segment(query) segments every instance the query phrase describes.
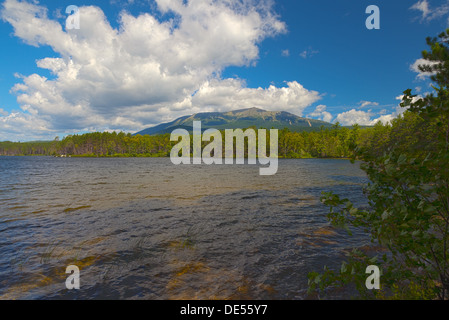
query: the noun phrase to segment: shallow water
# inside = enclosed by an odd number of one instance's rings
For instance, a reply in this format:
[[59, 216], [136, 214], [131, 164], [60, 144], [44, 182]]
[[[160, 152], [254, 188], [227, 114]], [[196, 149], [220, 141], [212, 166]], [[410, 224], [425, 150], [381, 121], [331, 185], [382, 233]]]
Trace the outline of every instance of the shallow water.
[[[280, 159], [278, 173], [273, 176], [259, 176], [259, 165], [188, 165], [174, 166], [168, 158], [64, 158], [42, 157], [0, 157], [0, 299], [282, 299], [302, 299], [307, 297], [307, 273], [325, 266], [339, 266], [345, 249], [369, 243], [366, 235], [358, 234], [352, 237], [329, 226], [325, 216], [329, 209], [319, 202], [321, 191], [333, 191], [360, 204], [366, 203], [361, 189], [368, 179], [357, 163], [352, 164], [347, 160], [321, 159]], [[77, 265], [80, 270], [80, 290], [68, 290], [65, 286], [67, 265]]]

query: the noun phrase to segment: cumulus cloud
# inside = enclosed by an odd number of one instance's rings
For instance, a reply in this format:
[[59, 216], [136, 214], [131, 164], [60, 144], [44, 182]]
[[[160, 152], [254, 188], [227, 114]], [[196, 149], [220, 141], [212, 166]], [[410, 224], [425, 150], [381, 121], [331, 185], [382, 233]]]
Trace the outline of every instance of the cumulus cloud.
[[286, 83], [286, 87], [279, 88], [272, 85], [265, 89], [261, 88], [254, 89], [245, 87], [244, 83], [240, 80], [235, 79], [215, 80], [205, 82], [191, 99], [192, 105], [202, 107], [210, 106], [217, 110], [224, 111], [234, 109], [238, 107], [244, 108], [257, 107], [274, 111], [288, 111], [300, 115], [305, 108], [321, 98], [318, 92], [305, 89], [302, 85], [295, 81]]
[[[351, 126], [354, 124], [358, 124], [364, 126], [373, 126], [379, 121], [385, 124], [390, 122], [404, 112], [406, 110], [398, 105], [394, 109], [389, 111], [385, 108], [375, 112], [371, 109], [365, 110], [359, 110], [368, 106], [378, 107], [381, 105], [377, 102], [373, 102], [364, 100], [357, 103], [358, 106], [348, 111], [346, 111], [333, 115], [327, 111], [327, 106], [323, 105], [318, 105], [313, 112], [308, 113], [307, 116], [315, 119], [333, 123], [339, 123], [344, 126]], [[403, 96], [399, 96], [395, 99], [402, 101]], [[415, 101], [421, 97], [417, 96], [414, 101]]]
[[404, 112], [404, 109], [398, 106], [395, 111], [390, 114], [386, 114], [386, 110], [382, 110], [377, 114], [372, 112], [371, 110], [367, 111], [352, 109], [348, 111], [338, 114], [335, 121], [345, 126], [350, 126], [356, 124], [367, 126], [371, 126], [375, 125], [379, 121], [385, 124], [390, 122], [400, 114]]
[[326, 109], [327, 107], [324, 105], [318, 105], [312, 113], [308, 114], [308, 116], [316, 119], [328, 122], [331, 122], [333, 117]]
[[[45, 119], [41, 118], [34, 117], [33, 115], [27, 114], [20, 112], [12, 112], [2, 116], [0, 116], [0, 134], [1, 140], [23, 141], [40, 139], [42, 136], [46, 136], [45, 133], [50, 134], [51, 130], [48, 129], [49, 123]], [[1, 135], [7, 132], [7, 136], [2, 137]], [[12, 137], [15, 139], [8, 139], [8, 137]]]
[[214, 111], [250, 107], [259, 107], [274, 110], [286, 110], [300, 115], [305, 108], [319, 99], [320, 93], [306, 89], [296, 81], [286, 82], [284, 87], [247, 88], [245, 82], [239, 79], [221, 79], [221, 73], [227, 66], [250, 66], [257, 62], [259, 55], [259, 45], [264, 39], [286, 32], [286, 26], [273, 11], [271, 1], [265, 0], [192, 0], [188, 2], [173, 0], [156, 0], [157, 8], [162, 15], [169, 13], [170, 19], [159, 19], [147, 12], [134, 16], [125, 11], [121, 11], [118, 28], [112, 28], [101, 8], [94, 6], [79, 7], [80, 30], [64, 30], [60, 23], [49, 18], [45, 7], [34, 3], [12, 0], [5, 0], [0, 14], [2, 19], [13, 26], [15, 36], [32, 46], [50, 46], [58, 56], [44, 58], [37, 61], [37, 67], [51, 71], [53, 77], [49, 79], [38, 73], [19, 77], [21, 81], [11, 89], [23, 111], [9, 115], [1, 114], [0, 139], [17, 136], [26, 130], [30, 133], [47, 137], [56, 132], [75, 132], [85, 130], [110, 130], [119, 129], [136, 131], [153, 124], [174, 119], [179, 116], [201, 111]]
[[347, 126], [355, 124], [364, 125], [369, 125], [373, 124], [371, 118], [373, 114], [370, 112], [361, 111], [361, 110], [352, 109], [349, 111], [338, 114], [335, 121], [338, 122], [343, 125]]
[[[398, 104], [390, 114], [385, 108], [375, 114], [371, 109], [366, 111], [360, 110], [352, 109], [348, 111], [338, 114], [334, 120], [334, 122], [339, 122], [343, 125], [348, 126], [355, 124], [370, 126], [374, 125], [379, 121], [385, 124], [390, 122], [406, 111], [406, 107], [405, 109]], [[412, 99], [412, 102], [416, 102], [418, 100], [423, 97], [420, 95], [418, 95]], [[394, 98], [399, 101], [402, 101], [404, 95], [401, 95]]]

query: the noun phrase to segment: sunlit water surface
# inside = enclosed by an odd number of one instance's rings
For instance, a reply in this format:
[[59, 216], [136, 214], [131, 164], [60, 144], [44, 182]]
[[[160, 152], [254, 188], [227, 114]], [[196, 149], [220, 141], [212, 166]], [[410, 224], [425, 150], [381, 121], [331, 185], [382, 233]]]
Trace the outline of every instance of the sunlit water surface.
[[[0, 157], [0, 299], [279, 299], [303, 299], [307, 297], [307, 273], [322, 270], [323, 266], [338, 267], [347, 249], [369, 243], [367, 236], [359, 233], [349, 238], [345, 232], [330, 227], [326, 217], [328, 210], [319, 200], [322, 191], [333, 191], [362, 205], [366, 202], [361, 189], [368, 182], [358, 163], [352, 164], [347, 160], [300, 159], [280, 160], [277, 174], [273, 176], [259, 176], [259, 165], [173, 165], [168, 158], [64, 158], [42, 157]], [[68, 290], [65, 285], [67, 265], [77, 265], [80, 270], [80, 290]]]

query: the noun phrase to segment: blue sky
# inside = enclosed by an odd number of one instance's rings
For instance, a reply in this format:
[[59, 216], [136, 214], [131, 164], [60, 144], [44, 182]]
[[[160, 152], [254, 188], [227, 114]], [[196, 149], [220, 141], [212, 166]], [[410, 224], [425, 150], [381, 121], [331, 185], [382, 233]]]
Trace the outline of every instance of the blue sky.
[[[412, 88], [415, 93], [424, 94], [430, 91], [428, 77], [417, 72], [416, 66], [426, 45], [425, 37], [436, 35], [449, 26], [449, 1], [421, 0], [368, 1], [354, 0], [318, 0], [314, 1], [286, 0], [215, 0], [180, 0], [26, 1], [6, 0], [1, 2], [0, 42], [0, 140], [27, 141], [90, 131], [119, 130], [132, 132], [185, 115], [203, 111], [225, 111], [255, 106], [268, 110], [285, 110], [301, 116], [349, 125], [353, 123], [368, 125], [380, 120], [386, 122], [401, 113], [398, 98], [405, 89]], [[377, 5], [380, 10], [380, 30], [368, 30], [365, 25], [367, 5]], [[80, 30], [67, 30], [65, 7], [75, 5], [79, 7]]]

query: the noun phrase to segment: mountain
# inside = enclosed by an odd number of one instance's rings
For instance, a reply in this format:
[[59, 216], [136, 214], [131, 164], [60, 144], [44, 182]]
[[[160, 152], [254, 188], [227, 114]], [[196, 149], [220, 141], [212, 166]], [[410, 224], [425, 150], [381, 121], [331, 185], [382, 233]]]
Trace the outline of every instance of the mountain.
[[212, 112], [198, 113], [193, 115], [181, 117], [171, 122], [157, 125], [143, 130], [134, 134], [146, 135], [145, 134], [151, 135], [169, 133], [176, 129], [181, 128], [192, 132], [193, 121], [201, 121], [202, 131], [211, 128], [220, 129], [235, 129], [239, 128], [244, 129], [253, 126], [260, 128], [271, 128], [280, 129], [287, 128], [293, 131], [312, 131], [319, 130], [321, 126], [328, 127], [333, 125], [327, 122], [300, 117], [285, 111], [268, 111], [257, 108], [250, 108], [226, 112]]

